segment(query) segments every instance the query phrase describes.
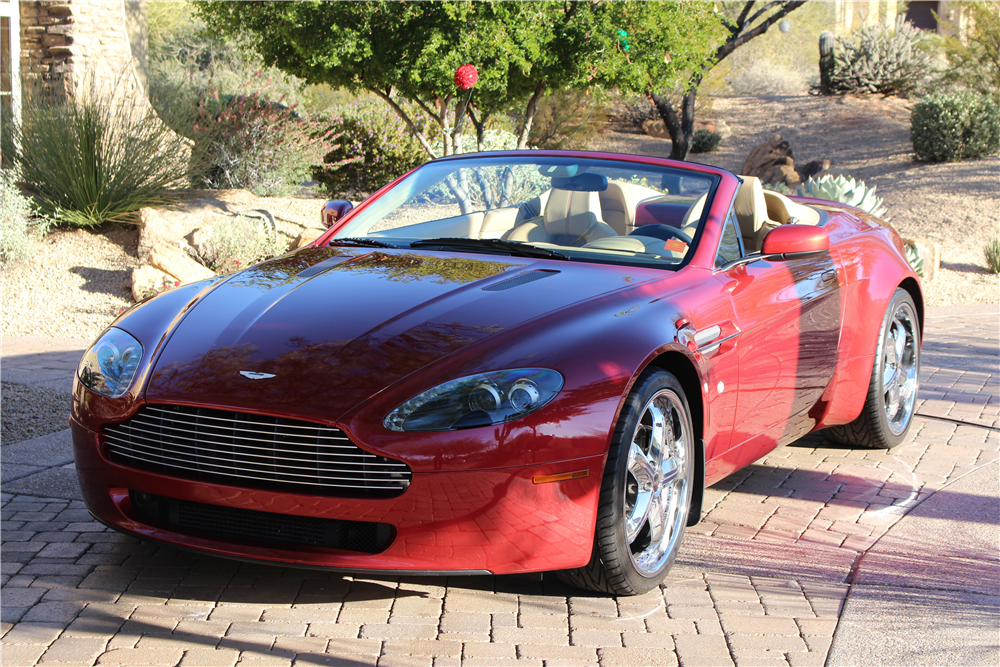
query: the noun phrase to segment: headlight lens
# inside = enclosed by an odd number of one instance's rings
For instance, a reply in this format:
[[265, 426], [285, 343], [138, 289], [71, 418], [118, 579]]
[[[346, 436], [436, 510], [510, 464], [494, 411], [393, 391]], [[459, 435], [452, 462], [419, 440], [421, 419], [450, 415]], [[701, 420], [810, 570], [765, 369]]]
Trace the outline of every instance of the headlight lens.
[[547, 369], [528, 368], [498, 371], [469, 376], [444, 383], [422, 393], [399, 406], [384, 419], [383, 426], [394, 431], [443, 431], [494, 425], [517, 419], [537, 410], [553, 399], [563, 386], [563, 377], [558, 372]]
[[143, 353], [142, 345], [132, 336], [120, 329], [112, 328], [105, 332], [87, 352], [81, 361], [78, 371], [78, 376], [82, 384], [96, 393], [113, 398], [120, 397], [126, 392], [137, 372]]

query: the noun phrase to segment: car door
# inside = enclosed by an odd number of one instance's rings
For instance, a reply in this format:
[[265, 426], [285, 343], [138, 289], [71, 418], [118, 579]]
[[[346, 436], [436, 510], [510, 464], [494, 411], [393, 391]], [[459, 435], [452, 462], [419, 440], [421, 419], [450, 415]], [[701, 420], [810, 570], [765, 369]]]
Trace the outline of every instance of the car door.
[[815, 422], [809, 410], [820, 401], [836, 367], [841, 318], [840, 281], [833, 258], [828, 251], [799, 257], [758, 259], [715, 273], [731, 296], [741, 334], [739, 338], [739, 384], [733, 440], [734, 445], [742, 444], [749, 461], [758, 458], [775, 446], [792, 441], [810, 430]]

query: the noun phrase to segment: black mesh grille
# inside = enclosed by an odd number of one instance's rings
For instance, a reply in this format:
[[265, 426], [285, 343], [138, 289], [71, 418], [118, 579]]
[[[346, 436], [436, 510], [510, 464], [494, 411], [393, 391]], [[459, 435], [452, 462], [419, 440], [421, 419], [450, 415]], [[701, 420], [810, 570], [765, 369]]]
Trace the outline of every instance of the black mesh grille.
[[302, 545], [369, 553], [378, 553], [387, 547], [393, 536], [393, 526], [383, 523], [337, 520], [307, 517], [220, 506], [176, 499], [130, 490], [132, 504], [140, 518], [149, 524], [188, 534], [237, 543], [280, 545]]
[[560, 271], [542, 270], [525, 272], [511, 278], [483, 288], [483, 291], [502, 291], [523, 285], [537, 280], [555, 275]]
[[104, 435], [112, 461], [143, 469], [158, 471], [184, 478], [209, 481], [245, 487], [344, 497], [395, 497], [407, 488], [413, 474], [405, 463], [372, 454], [356, 447], [340, 429], [303, 421], [212, 409], [159, 405], [144, 406], [131, 420], [105, 427]]

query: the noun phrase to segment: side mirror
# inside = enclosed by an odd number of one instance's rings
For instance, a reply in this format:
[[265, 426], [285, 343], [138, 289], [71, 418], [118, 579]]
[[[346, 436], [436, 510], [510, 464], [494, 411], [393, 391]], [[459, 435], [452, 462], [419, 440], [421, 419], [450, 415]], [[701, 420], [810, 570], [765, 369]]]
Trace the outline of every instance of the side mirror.
[[325, 227], [329, 228], [348, 212], [353, 209], [353, 205], [349, 201], [343, 200], [331, 200], [326, 203], [321, 213], [321, 220]]
[[820, 253], [828, 251], [830, 246], [829, 234], [826, 229], [810, 225], [786, 224], [772, 230], [765, 236], [761, 250], [761, 255], [781, 255], [783, 260], [799, 255]]

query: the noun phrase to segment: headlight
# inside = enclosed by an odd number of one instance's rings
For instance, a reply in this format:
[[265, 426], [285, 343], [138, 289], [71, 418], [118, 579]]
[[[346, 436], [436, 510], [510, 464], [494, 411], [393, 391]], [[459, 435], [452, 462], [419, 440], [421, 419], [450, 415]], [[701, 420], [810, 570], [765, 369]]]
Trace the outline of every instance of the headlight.
[[82, 384], [96, 393], [113, 398], [119, 397], [126, 392], [136, 374], [143, 354], [143, 349], [140, 343], [128, 333], [116, 328], [111, 328], [102, 335], [83, 357], [78, 370], [78, 376]]
[[537, 410], [552, 400], [563, 386], [563, 376], [554, 370], [529, 368], [489, 372], [446, 382], [420, 394], [396, 408], [382, 421], [385, 427], [394, 431], [443, 431], [494, 425], [517, 419]]

